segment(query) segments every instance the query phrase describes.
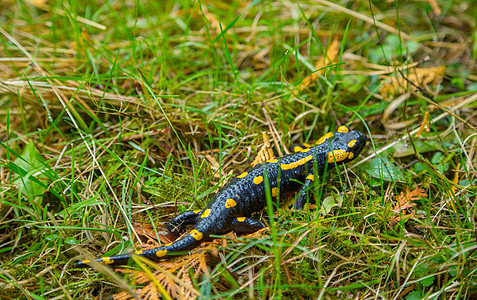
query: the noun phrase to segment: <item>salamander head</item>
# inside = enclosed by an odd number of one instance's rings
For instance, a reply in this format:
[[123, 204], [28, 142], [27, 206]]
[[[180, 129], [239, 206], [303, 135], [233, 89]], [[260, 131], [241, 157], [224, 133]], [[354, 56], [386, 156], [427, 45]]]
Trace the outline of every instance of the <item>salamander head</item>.
[[329, 133], [323, 136], [316, 144], [326, 143], [324, 142], [330, 143], [331, 149], [328, 154], [328, 163], [345, 163], [354, 159], [358, 156], [363, 149], [366, 144], [366, 137], [363, 133], [356, 131], [351, 131], [348, 127], [344, 126], [340, 126], [337, 131], [333, 133]]

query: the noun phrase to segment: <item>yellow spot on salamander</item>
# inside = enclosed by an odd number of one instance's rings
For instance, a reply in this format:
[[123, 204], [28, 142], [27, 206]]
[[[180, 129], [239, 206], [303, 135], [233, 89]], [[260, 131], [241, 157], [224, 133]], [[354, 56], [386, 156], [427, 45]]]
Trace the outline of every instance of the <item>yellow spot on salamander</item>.
[[270, 160], [265, 161], [269, 163], [275, 163], [279, 161], [276, 159], [272, 159]]
[[143, 254], [143, 250], [140, 250], [133, 252], [138, 255], [139, 255]]
[[281, 164], [281, 168], [284, 170], [294, 169], [295, 168], [299, 166], [303, 165], [307, 162], [311, 160], [312, 160], [313, 156], [309, 155], [297, 161], [287, 164]]
[[323, 143], [329, 138], [333, 137], [333, 133], [331, 132], [330, 132], [326, 134], [319, 139], [316, 143], [316, 145], [319, 145]]
[[353, 159], [354, 155], [353, 152], [350, 152], [348, 156], [348, 159], [351, 159], [349, 160]]
[[299, 146], [295, 146], [293, 150], [295, 151], [293, 152], [307, 152], [311, 149], [307, 148], [303, 148]]
[[162, 257], [166, 255], [167, 254], [167, 250], [165, 249], [161, 250], [160, 250], [155, 253], [157, 257]]
[[226, 200], [225, 206], [226, 208], [230, 208], [236, 206], [237, 204], [235, 200], [231, 198], [230, 198]]
[[344, 150], [334, 150], [329, 152], [328, 153], [328, 163], [340, 162], [344, 160], [349, 157], [349, 152], [348, 152]]
[[211, 211], [210, 209], [206, 209], [202, 214], [200, 217], [200, 218], [204, 218], [208, 217]]
[[83, 264], [87, 264], [91, 262], [91, 260], [84, 260], [80, 262]]
[[348, 127], [346, 126], [340, 126], [337, 131], [337, 132], [344, 133], [348, 133], [350, 131]]
[[198, 241], [202, 239], [203, 238], [203, 234], [200, 232], [194, 229], [194, 230], [191, 231], [190, 234], [192, 237]]
[[263, 176], [258, 176], [254, 178], [253, 181], [254, 183], [258, 185], [259, 184], [262, 182], [263, 182]]
[[246, 217], [237, 217], [237, 219], [240, 223], [241, 222], [245, 221]]
[[114, 260], [109, 257], [103, 257], [101, 258], [103, 263], [106, 264], [113, 264], [114, 262]]
[[305, 178], [313, 181], [314, 181], [314, 175], [312, 174], [309, 175]]
[[172, 242], [171, 243], [167, 243], [163, 245], [165, 246], [169, 246], [173, 244]]
[[352, 140], [348, 143], [348, 147], [351, 148], [353, 148], [355, 145], [357, 141], [356, 140]]
[[293, 150], [295, 152], [299, 152], [304, 149], [299, 146], [295, 146]]
[[307, 143], [303, 143], [304, 146], [309, 148], [313, 146]]
[[237, 178], [244, 178], [247, 174], [248, 176], [248, 172], [243, 172], [243, 173], [237, 176]]
[[194, 210], [193, 212], [196, 214], [200, 213], [202, 211], [200, 210]]
[[272, 192], [272, 197], [276, 197], [277, 196], [279, 191], [278, 187], [273, 187], [275, 188], [272, 188], [271, 194]]

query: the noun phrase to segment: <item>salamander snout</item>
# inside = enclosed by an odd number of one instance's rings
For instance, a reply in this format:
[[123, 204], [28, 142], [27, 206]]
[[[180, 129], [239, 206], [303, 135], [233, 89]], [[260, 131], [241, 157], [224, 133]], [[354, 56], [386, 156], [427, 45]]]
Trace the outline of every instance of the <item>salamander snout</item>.
[[330, 163], [334, 162], [343, 163], [350, 161], [356, 158], [360, 153], [363, 149], [366, 144], [367, 137], [363, 133], [356, 131], [352, 131], [346, 126], [340, 126], [337, 131], [333, 134], [332, 145], [332, 151], [329, 152], [328, 162]]
[[365, 135], [363, 133], [356, 131], [351, 131], [349, 132], [348, 143], [348, 147], [347, 152], [351, 153], [348, 156], [349, 160], [351, 160], [358, 156], [361, 152], [366, 144], [367, 139]]

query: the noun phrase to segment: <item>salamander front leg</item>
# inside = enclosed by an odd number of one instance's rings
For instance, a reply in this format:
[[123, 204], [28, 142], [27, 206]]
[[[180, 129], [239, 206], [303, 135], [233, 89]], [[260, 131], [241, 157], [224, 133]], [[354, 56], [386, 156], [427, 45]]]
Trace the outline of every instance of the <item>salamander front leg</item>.
[[191, 225], [196, 223], [197, 219], [197, 217], [201, 214], [202, 210], [196, 210], [194, 211], [187, 211], [177, 216], [164, 224], [164, 226], [168, 232], [174, 236], [176, 238], [178, 238], [184, 230], [187, 225]]
[[313, 174], [309, 174], [306, 178], [304, 184], [299, 191], [297, 195], [295, 205], [295, 209], [302, 209], [305, 205], [308, 199], [309, 198], [307, 194], [308, 190], [312, 187], [314, 180], [314, 176]]

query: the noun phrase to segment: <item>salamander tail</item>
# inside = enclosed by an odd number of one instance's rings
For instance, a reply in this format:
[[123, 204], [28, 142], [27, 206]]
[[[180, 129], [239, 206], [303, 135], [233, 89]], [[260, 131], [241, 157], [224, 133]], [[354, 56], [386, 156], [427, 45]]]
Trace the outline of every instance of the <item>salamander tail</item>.
[[[117, 266], [115, 265], [126, 265], [131, 255], [127, 254], [123, 254], [125, 255], [121, 255], [109, 257], [104, 257], [97, 259], [93, 260], [107, 265]], [[77, 268], [86, 268], [90, 267], [91, 260], [82, 260], [84, 261], [77, 262], [76, 265]]]
[[[188, 234], [184, 237], [172, 243], [156, 248], [148, 250], [140, 250], [133, 253], [135, 254], [144, 257], [153, 261], [157, 261], [161, 258], [167, 255], [176, 254], [181, 254], [177, 252], [187, 251], [192, 249], [198, 246], [201, 242], [205, 240], [205, 236], [200, 232], [194, 229]], [[119, 256], [104, 257], [93, 260], [111, 266], [126, 265], [131, 257], [131, 254], [117, 255]], [[91, 260], [84, 260], [76, 263], [76, 268], [86, 268], [90, 267]]]

